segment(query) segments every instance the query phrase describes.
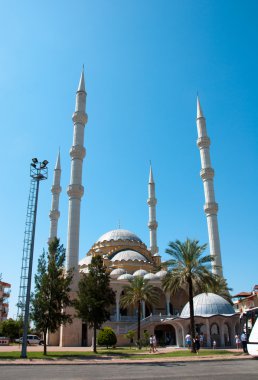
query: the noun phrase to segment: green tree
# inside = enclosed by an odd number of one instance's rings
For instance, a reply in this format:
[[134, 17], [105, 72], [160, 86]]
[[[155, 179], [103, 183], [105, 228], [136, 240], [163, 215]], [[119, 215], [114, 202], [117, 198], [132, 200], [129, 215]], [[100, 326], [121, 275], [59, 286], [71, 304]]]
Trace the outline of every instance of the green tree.
[[136, 276], [133, 280], [129, 280], [130, 284], [124, 287], [124, 295], [121, 296], [120, 303], [123, 308], [125, 308], [132, 305], [137, 307], [137, 339], [139, 343], [141, 338], [140, 334], [141, 316], [141, 304], [143, 300], [145, 303], [150, 305], [154, 304], [158, 304], [159, 300], [159, 293], [155, 287], [148, 283], [149, 281], [140, 276]]
[[178, 240], [174, 242], [169, 242], [168, 247], [166, 251], [172, 258], [165, 263], [168, 268], [168, 272], [162, 281], [163, 289], [166, 291], [170, 291], [173, 296], [181, 288], [186, 288], [188, 292], [188, 297], [190, 309], [190, 326], [192, 341], [192, 352], [195, 352], [194, 342], [195, 334], [194, 308], [193, 305], [193, 296], [198, 293], [206, 291], [207, 287], [213, 286], [215, 281], [214, 276], [211, 271], [211, 262], [213, 261], [213, 257], [209, 255], [203, 256], [202, 255], [208, 244], [199, 245], [199, 241], [187, 239], [184, 243]]
[[83, 274], [78, 285], [78, 296], [74, 303], [76, 309], [78, 313], [78, 317], [88, 324], [93, 330], [94, 339], [93, 340], [93, 351], [97, 353], [96, 346], [96, 330], [100, 328], [103, 323], [107, 321], [110, 317], [109, 306], [115, 303], [115, 294], [110, 285], [110, 277], [106, 270], [105, 266], [103, 265], [103, 261], [100, 255], [96, 255], [88, 266], [89, 270], [89, 274]]
[[127, 330], [129, 331], [124, 335], [125, 338], [129, 340], [130, 347], [131, 349], [131, 345], [132, 345], [135, 334], [135, 331], [131, 330]]
[[66, 307], [72, 306], [72, 302], [69, 297], [70, 287], [73, 275], [71, 271], [65, 272], [65, 250], [63, 246], [59, 244], [59, 239], [55, 238], [50, 243], [48, 249], [48, 253], [43, 252], [38, 261], [37, 273], [35, 276], [35, 291], [32, 297], [31, 317], [35, 324], [36, 329], [43, 332], [44, 340], [44, 355], [47, 355], [46, 342], [46, 338], [47, 332], [54, 333], [59, 328], [61, 324], [71, 323], [71, 315], [65, 312]]
[[209, 292], [219, 295], [225, 299], [233, 305], [232, 298], [230, 294], [230, 293], [232, 290], [232, 288], [228, 287], [227, 281], [225, 278], [218, 275], [214, 275], [214, 283], [206, 286], [204, 290], [204, 291], [208, 293]]
[[11, 341], [15, 339], [16, 338], [18, 338], [23, 327], [23, 321], [21, 320], [13, 320], [11, 318], [1, 322], [1, 335], [7, 337], [9, 337]]
[[106, 346], [108, 350], [109, 345], [110, 346], [114, 346], [117, 342], [116, 334], [115, 333], [112, 328], [108, 327], [105, 327], [99, 331], [97, 339], [98, 345], [102, 346]]

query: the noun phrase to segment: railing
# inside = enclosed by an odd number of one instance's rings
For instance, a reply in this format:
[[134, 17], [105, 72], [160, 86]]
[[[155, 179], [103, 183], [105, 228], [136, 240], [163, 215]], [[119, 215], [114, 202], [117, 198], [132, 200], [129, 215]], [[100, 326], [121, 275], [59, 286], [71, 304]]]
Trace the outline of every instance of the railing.
[[[116, 330], [117, 335], [121, 334], [125, 334], [130, 330], [137, 330], [137, 325], [138, 327], [137, 320], [137, 316], [127, 316], [126, 319], [121, 319], [121, 316], [119, 321], [116, 321], [116, 316], [112, 316], [110, 320], [117, 323]], [[151, 315], [143, 319], [141, 319], [141, 327], [146, 326], [154, 322], [162, 322], [163, 320], [176, 318], [178, 316], [174, 315], [167, 315], [157, 314], [155, 315]], [[135, 323], [125, 324], [125, 322], [133, 322]]]

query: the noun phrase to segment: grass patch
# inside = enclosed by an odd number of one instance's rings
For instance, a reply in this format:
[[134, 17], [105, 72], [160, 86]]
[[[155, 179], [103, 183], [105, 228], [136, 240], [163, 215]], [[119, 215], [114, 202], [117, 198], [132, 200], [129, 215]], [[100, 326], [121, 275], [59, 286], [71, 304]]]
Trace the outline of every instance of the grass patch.
[[[49, 351], [45, 357], [42, 352], [27, 352], [28, 360], [37, 359], [53, 360], [64, 359], [70, 360], [77, 359], [92, 359], [110, 357], [132, 359], [163, 358], [188, 357], [197, 356], [197, 355], [187, 350], [176, 350], [171, 352], [165, 353], [160, 353], [150, 354], [148, 350], [144, 350], [121, 348], [116, 349], [112, 349], [108, 350], [104, 349], [101, 349], [96, 353], [89, 351], [82, 352], [70, 351], [57, 352]], [[220, 355], [237, 355], [239, 354], [234, 352], [223, 350], [200, 350], [198, 357], [203, 357], [213, 355], [213, 356]], [[21, 354], [20, 351], [14, 351], [10, 352], [0, 352], [0, 361], [6, 359], [14, 360], [19, 359]]]

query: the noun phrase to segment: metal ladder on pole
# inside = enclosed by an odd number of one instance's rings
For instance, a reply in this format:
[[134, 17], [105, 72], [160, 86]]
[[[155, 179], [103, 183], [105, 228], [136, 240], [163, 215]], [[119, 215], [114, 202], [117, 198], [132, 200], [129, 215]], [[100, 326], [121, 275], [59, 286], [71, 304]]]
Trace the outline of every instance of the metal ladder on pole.
[[27, 290], [28, 284], [28, 275], [30, 255], [32, 236], [33, 225], [35, 216], [36, 189], [37, 185], [37, 181], [32, 178], [31, 180], [29, 196], [27, 208], [24, 236], [23, 246], [22, 263], [20, 280], [20, 284], [18, 301], [17, 308], [18, 306], [17, 317], [20, 318], [24, 318], [26, 299]]

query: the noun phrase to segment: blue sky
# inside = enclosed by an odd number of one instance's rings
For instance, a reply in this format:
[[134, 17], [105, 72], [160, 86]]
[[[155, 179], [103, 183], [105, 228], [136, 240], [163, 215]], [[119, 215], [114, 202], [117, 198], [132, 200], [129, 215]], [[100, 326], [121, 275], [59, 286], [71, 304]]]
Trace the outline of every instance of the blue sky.
[[87, 152], [83, 169], [83, 182], [85, 189], [81, 212], [80, 259], [103, 233], [121, 226], [134, 232], [149, 244], [147, 194], [149, 163], [151, 159], [156, 184], [158, 231], [158, 243], [162, 257], [169, 241], [188, 237], [198, 239], [203, 243], [208, 242], [206, 218], [203, 209], [204, 199], [203, 186], [199, 176], [200, 158], [196, 143], [196, 95], [198, 91], [207, 123], [208, 134], [211, 139], [211, 159], [215, 174], [215, 194], [219, 207], [218, 217], [224, 274], [234, 291], [250, 290], [257, 281], [258, 211], [257, 195], [258, 191], [258, 134], [257, 130], [258, 112], [257, 104], [258, 82], [258, 28], [257, 19], [258, 3], [254, 1], [187, 0], [173, 1], [107, 1], [25, 1], [1, 1], [0, 26], [0, 47], [1, 173], [2, 183], [0, 188], [1, 210], [1, 269], [3, 280], [12, 284], [10, 303], [10, 318], [15, 315], [18, 295], [26, 211], [30, 185], [29, 168], [31, 157], [49, 160], [49, 179], [41, 183], [35, 244], [34, 273], [39, 255], [47, 244], [53, 170], [59, 147], [61, 151], [62, 179], [59, 231], [60, 240], [66, 247], [68, 202], [66, 191], [70, 175], [70, 163], [69, 150], [72, 144], [73, 125], [71, 118], [75, 103], [75, 95], [82, 65], [85, 65], [88, 123], [85, 130], [85, 145]]

